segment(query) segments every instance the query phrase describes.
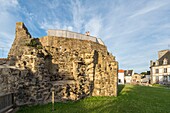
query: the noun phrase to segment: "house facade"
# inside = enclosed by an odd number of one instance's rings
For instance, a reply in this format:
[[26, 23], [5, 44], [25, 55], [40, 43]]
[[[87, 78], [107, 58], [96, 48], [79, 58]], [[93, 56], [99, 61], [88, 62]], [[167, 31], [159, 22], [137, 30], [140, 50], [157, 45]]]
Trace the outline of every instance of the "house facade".
[[125, 81], [124, 70], [122, 70], [122, 69], [118, 71], [118, 84], [124, 84]]
[[150, 85], [150, 79], [151, 81], [150, 77], [151, 79], [150, 75], [143, 75], [141, 79], [141, 83], [149, 83]]
[[131, 84], [132, 78], [133, 74], [134, 76], [134, 71], [132, 70], [125, 70], [124, 73], [125, 79], [125, 83], [130, 84]]
[[141, 82], [141, 80], [142, 74], [135, 74], [131, 76], [133, 77], [132, 78], [131, 83], [134, 84], [140, 84]]
[[146, 74], [142, 74], [141, 83], [146, 83], [150, 84], [151, 79], [150, 72], [151, 71], [147, 71]]
[[152, 84], [156, 83], [163, 84], [170, 82], [170, 50], [162, 50], [158, 52], [158, 60], [155, 61], [155, 62], [151, 60], [150, 62], [151, 82]]

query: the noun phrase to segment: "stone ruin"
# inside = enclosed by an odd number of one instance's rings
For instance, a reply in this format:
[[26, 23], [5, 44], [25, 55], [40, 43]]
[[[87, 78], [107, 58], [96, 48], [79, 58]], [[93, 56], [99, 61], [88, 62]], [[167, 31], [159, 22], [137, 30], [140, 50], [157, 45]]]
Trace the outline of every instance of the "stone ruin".
[[75, 101], [89, 96], [117, 96], [117, 82], [118, 64], [115, 60], [115, 57], [107, 51], [107, 49], [105, 45], [88, 40], [84, 40], [64, 37], [52, 36], [46, 36], [39, 38], [32, 38], [32, 37], [25, 26], [22, 22], [16, 22], [16, 33], [15, 38], [7, 58], [4, 64], [1, 58], [0, 63], [0, 92], [6, 93], [10, 92], [14, 92], [15, 101], [17, 105], [33, 104], [42, 103], [47, 103], [51, 101], [51, 91], [54, 87], [55, 95], [55, 101], [64, 101], [71, 100]]

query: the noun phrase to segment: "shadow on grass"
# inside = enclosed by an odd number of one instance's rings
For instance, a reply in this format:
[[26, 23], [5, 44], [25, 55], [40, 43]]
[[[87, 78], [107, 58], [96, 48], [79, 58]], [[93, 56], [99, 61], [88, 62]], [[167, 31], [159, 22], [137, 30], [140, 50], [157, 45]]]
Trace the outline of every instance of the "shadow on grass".
[[125, 86], [126, 85], [118, 85], [118, 95], [119, 95], [121, 91], [122, 91]]
[[[166, 98], [170, 98], [169, 92], [170, 92], [169, 90], [159, 88], [147, 87], [143, 86], [125, 85], [119, 85], [118, 88], [118, 92], [119, 96], [117, 97], [90, 97], [74, 102], [73, 102], [59, 103], [61, 102], [55, 103], [55, 113], [154, 113], [160, 111], [160, 112], [165, 112], [170, 113], [170, 108], [167, 107], [170, 106], [170, 104], [168, 104], [169, 100]], [[51, 113], [52, 104], [48, 104], [46, 105], [34, 106], [32, 107], [24, 108], [17, 113]], [[142, 105], [142, 110], [141, 108]]]

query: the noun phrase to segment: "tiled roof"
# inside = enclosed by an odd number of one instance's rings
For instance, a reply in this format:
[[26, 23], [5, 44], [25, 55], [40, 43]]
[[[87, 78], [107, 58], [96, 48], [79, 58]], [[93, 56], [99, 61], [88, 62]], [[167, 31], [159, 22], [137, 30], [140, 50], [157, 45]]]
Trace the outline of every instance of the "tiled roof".
[[168, 64], [170, 64], [170, 49], [168, 52], [163, 55], [159, 60], [158, 58], [159, 64], [159, 65], [163, 65], [163, 60], [166, 58], [168, 60]]
[[121, 73], [124, 73], [124, 70], [121, 69], [117, 72]]
[[125, 76], [132, 76], [133, 72], [133, 70], [125, 70], [124, 72]]

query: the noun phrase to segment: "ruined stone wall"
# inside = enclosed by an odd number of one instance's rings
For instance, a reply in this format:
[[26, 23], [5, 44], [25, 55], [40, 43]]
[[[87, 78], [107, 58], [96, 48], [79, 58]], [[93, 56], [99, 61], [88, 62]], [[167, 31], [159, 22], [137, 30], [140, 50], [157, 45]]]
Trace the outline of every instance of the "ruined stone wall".
[[[108, 53], [106, 46], [90, 41], [85, 41], [74, 39], [70, 39], [51, 36], [46, 36], [39, 39], [39, 40], [43, 46], [47, 48], [47, 50], [52, 56], [52, 62], [53, 64], [58, 65], [59, 68], [58, 72], [65, 71], [69, 72], [67, 73], [72, 72], [70, 75], [74, 76], [74, 78], [76, 81], [78, 76], [83, 76], [88, 79], [89, 79], [90, 83], [88, 83], [88, 87], [92, 87], [91, 88], [92, 95], [99, 96], [107, 96], [116, 95], [116, 88], [118, 87], [114, 86], [117, 84], [117, 68], [118, 68], [116, 60], [115, 62], [115, 57]], [[71, 70], [74, 69], [75, 67], [75, 70]]]
[[10, 50], [8, 54], [9, 57], [16, 56], [20, 56], [23, 54], [23, 50], [26, 48], [24, 48], [26, 44], [30, 42], [31, 38], [31, 36], [24, 24], [25, 23], [19, 22], [16, 23], [15, 37], [14, 41]]
[[8, 64], [9, 63], [9, 59], [5, 58], [0, 58], [0, 65]]
[[[29, 37], [30, 35], [24, 26], [19, 29], [15, 31], [17, 31], [15, 40], [11, 49], [9, 53], [9, 59], [15, 56], [15, 63], [16, 69], [20, 71], [28, 72], [30, 74], [24, 73], [16, 76], [20, 76], [14, 84], [14, 88], [16, 92], [16, 100], [19, 104], [28, 103], [39, 103], [46, 102], [50, 101], [51, 97], [51, 88], [54, 88], [55, 92], [55, 100], [57, 101], [74, 100], [78, 100], [85, 97], [90, 96], [117, 96], [117, 76], [118, 64], [115, 60], [115, 57], [108, 53], [106, 46], [90, 41], [57, 37], [53, 36], [47, 36], [37, 39], [36, 40], [36, 44], [29, 46], [25, 44], [35, 40]], [[26, 30], [25, 38], [20, 38], [20, 32]], [[14, 74], [8, 74], [11, 78]], [[18, 41], [24, 42], [19, 45]], [[22, 49], [19, 49], [18, 46], [21, 46]], [[18, 53], [14, 51], [21, 51]], [[21, 94], [23, 96], [17, 96]]]
[[[52, 86], [50, 82], [51, 81], [46, 81], [47, 79], [48, 78], [44, 79], [45, 75], [39, 75], [35, 76], [30, 70], [26, 69], [23, 70], [14, 68], [0, 68], [0, 83], [1, 81], [0, 88], [0, 94], [10, 93], [8, 92], [14, 93], [14, 100], [17, 105], [34, 104], [41, 103], [47, 103], [49, 102], [51, 98], [50, 99], [51, 94], [50, 91]], [[42, 71], [43, 73], [43, 70]]]

